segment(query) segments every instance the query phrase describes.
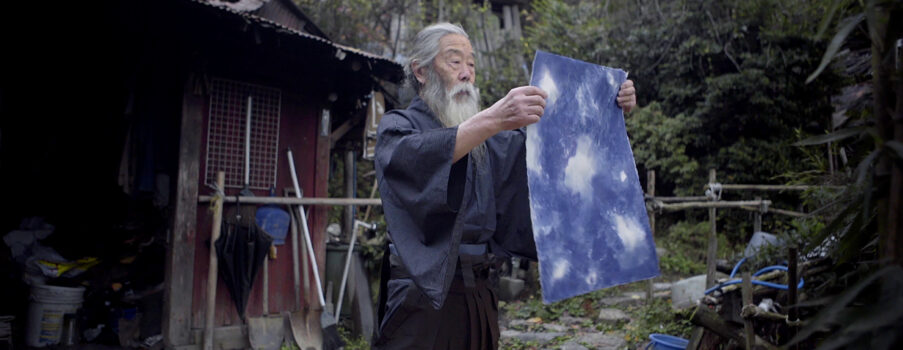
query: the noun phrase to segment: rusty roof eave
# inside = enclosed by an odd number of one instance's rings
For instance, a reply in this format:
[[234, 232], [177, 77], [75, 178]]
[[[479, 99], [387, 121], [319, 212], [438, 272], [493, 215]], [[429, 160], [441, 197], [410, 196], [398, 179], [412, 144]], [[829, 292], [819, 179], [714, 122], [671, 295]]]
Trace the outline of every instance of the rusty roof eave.
[[335, 49], [343, 55], [349, 54], [366, 60], [370, 65], [378, 67], [388, 72], [387, 76], [389, 81], [396, 83], [400, 82], [403, 76], [403, 71], [401, 65], [391, 60], [359, 49], [341, 45], [321, 37], [302, 32], [266, 18], [243, 12], [238, 11], [231, 8], [217, 5], [211, 3], [203, 0], [187, 0], [193, 3], [205, 6], [229, 13], [233, 15], [241, 17], [250, 23], [253, 23], [262, 27], [272, 29], [279, 33], [287, 34], [329, 46]]

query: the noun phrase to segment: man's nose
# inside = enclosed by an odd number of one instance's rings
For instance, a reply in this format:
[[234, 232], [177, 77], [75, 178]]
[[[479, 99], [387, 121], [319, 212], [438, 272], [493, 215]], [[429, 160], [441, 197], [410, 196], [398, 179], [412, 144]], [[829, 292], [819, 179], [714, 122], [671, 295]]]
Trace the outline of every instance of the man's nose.
[[462, 71], [459, 75], [459, 80], [462, 82], [472, 82], [473, 76], [474, 74], [470, 70], [465, 68]]

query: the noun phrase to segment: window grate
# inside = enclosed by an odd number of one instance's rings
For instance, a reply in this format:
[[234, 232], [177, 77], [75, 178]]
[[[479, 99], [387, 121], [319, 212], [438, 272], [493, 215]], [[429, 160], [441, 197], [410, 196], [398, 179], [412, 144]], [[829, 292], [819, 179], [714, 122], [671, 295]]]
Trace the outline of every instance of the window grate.
[[213, 79], [211, 87], [206, 159], [205, 184], [215, 184], [216, 171], [224, 171], [226, 176], [226, 187], [242, 188], [244, 180], [245, 148], [245, 133], [247, 114], [248, 96], [252, 96], [251, 120], [249, 189], [268, 189], [276, 183], [281, 96], [279, 89], [222, 79]]

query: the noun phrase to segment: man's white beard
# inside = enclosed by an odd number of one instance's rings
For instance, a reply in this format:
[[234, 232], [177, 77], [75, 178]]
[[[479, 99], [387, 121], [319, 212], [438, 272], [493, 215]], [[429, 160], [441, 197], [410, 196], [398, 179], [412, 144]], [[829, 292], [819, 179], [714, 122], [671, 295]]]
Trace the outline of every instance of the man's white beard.
[[[472, 83], [458, 83], [450, 89], [446, 89], [440, 75], [430, 68], [427, 74], [427, 80], [421, 91], [421, 97], [443, 126], [448, 127], [454, 127], [459, 125], [476, 114], [480, 111], [480, 100], [478, 91]], [[481, 161], [486, 151], [485, 143], [481, 143], [470, 152]]]
[[[453, 127], [459, 125], [474, 115], [479, 112], [479, 95], [477, 90], [472, 83], [458, 83], [450, 89], [445, 89], [442, 79], [433, 69], [429, 69], [427, 81], [422, 91], [421, 97], [434, 113], [442, 124], [446, 127]], [[462, 94], [456, 97], [460, 93]]]

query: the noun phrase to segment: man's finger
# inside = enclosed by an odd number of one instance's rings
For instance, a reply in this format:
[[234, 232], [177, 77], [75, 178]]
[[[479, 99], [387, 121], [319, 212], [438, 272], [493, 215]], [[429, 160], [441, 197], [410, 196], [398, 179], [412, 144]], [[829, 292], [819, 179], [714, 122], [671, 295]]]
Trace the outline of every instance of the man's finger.
[[545, 107], [546, 105], [546, 99], [538, 95], [528, 95], [530, 96], [525, 96], [524, 101], [529, 105], [539, 105]]
[[634, 87], [634, 84], [632, 80], [626, 80], [625, 82], [621, 84], [621, 89], [631, 88]]
[[617, 96], [625, 96], [634, 95], [635, 93], [635, 88], [631, 87], [623, 89], [621, 89]]
[[523, 90], [519, 92], [521, 92], [528, 96], [533, 95], [538, 95], [543, 97], [544, 99], [548, 97], [548, 94], [540, 88], [535, 86], [523, 86], [525, 87], [514, 88], [517, 90]]

